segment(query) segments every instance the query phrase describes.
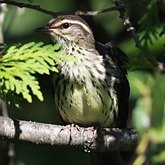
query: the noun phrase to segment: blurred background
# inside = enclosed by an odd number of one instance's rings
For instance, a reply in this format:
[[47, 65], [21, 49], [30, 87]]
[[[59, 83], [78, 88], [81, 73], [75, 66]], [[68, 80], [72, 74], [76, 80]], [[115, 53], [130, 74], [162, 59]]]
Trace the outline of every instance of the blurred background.
[[[128, 77], [131, 89], [129, 105], [130, 103], [130, 115], [128, 123], [129, 127], [134, 127], [138, 130], [139, 136], [139, 144], [136, 151], [137, 155], [138, 155], [134, 162], [135, 165], [139, 165], [144, 163], [147, 159], [149, 164], [165, 164], [165, 93], [165, 80], [164, 73], [165, 51], [165, 0], [138, 0], [125, 0], [125, 8], [128, 15], [140, 38], [141, 49], [137, 48], [134, 40], [125, 27], [118, 11], [107, 12], [96, 16], [88, 16], [83, 17], [88, 22], [92, 29], [96, 40], [103, 43], [113, 41], [129, 56], [129, 63], [126, 67], [128, 68]], [[38, 42], [42, 41], [46, 43], [51, 43], [50, 37], [46, 34], [40, 33], [36, 33], [35, 29], [45, 25], [52, 17], [50, 16], [35, 10], [7, 5], [6, 8], [7, 9], [4, 21], [2, 25], [4, 41], [7, 45], [11, 45], [19, 43], [23, 44], [34, 41]], [[16, 153], [15, 158], [20, 165], [40, 165], [55, 164], [90, 165], [90, 154], [74, 149], [60, 147], [42, 146], [16, 143], [14, 147]], [[31, 104], [25, 101], [21, 101], [19, 109], [11, 106], [8, 107], [10, 116], [22, 120], [32, 121], [55, 124], [62, 124], [57, 112], [55, 111], [54, 107], [53, 92], [51, 78], [51, 76], [38, 76], [44, 97], [44, 101], [41, 102], [34, 97]], [[72, 11], [81, 10], [85, 11], [101, 9], [114, 6], [113, 2], [109, 0], [49, 0], [45, 1], [33, 0], [31, 4], [37, 4], [48, 10], [57, 11]], [[4, 142], [0, 147], [0, 165], [5, 165], [7, 160], [7, 144]], [[31, 3], [31, 0], [18, 1], [18, 2]]]

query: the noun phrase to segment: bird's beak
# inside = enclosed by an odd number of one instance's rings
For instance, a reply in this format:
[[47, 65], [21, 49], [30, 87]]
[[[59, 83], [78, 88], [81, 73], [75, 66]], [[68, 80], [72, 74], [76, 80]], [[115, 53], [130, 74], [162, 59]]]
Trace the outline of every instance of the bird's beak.
[[49, 33], [52, 32], [52, 31], [49, 26], [43, 26], [45, 27], [40, 27], [35, 30], [37, 32], [45, 32]]

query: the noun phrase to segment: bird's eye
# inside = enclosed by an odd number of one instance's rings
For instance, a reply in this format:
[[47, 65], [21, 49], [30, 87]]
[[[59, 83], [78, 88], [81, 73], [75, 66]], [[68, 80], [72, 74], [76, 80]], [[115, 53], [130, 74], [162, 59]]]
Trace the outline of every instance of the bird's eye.
[[67, 29], [70, 25], [69, 23], [64, 23], [62, 24], [63, 28]]

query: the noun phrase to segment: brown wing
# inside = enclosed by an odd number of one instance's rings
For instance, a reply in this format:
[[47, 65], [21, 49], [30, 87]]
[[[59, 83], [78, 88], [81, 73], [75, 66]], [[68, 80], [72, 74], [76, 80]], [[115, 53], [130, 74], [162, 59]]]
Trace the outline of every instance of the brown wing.
[[[105, 44], [105, 45], [100, 43], [96, 43], [96, 48], [101, 55], [103, 56], [106, 69], [110, 72], [111, 76], [113, 76], [117, 78], [117, 81], [114, 82], [114, 86], [113, 87], [117, 95], [118, 101], [119, 110], [118, 114], [119, 113], [116, 124], [116, 127], [123, 128], [127, 127], [126, 126], [128, 115], [128, 101], [130, 90], [129, 84], [128, 80], [126, 76], [127, 75], [127, 71], [125, 67], [125, 65], [128, 61], [128, 57], [118, 48], [116, 48], [113, 44], [109, 43]], [[114, 68], [112, 65], [112, 64], [115, 66]]]

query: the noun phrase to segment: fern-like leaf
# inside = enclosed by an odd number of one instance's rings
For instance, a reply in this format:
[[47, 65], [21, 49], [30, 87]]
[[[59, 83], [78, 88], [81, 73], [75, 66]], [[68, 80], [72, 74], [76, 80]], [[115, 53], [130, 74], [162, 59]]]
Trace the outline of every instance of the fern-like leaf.
[[158, 29], [160, 25], [158, 17], [158, 11], [157, 0], [149, 0], [151, 1], [147, 1], [146, 12], [144, 13], [139, 21], [140, 28], [139, 31], [143, 33], [140, 39], [141, 39], [142, 45], [144, 45], [144, 47], [148, 48], [148, 46], [153, 44], [153, 39], [158, 39], [159, 33]]
[[41, 74], [50, 74], [51, 70], [53, 72], [58, 72], [57, 68], [55, 66], [55, 62], [60, 62], [60, 64], [65, 57], [65, 55], [64, 51], [60, 50], [60, 46], [58, 45], [44, 45], [42, 42], [38, 43], [32, 42], [24, 45], [11, 46], [5, 53], [5, 55], [0, 58], [0, 88], [3, 94], [4, 93], [13, 92], [17, 94], [22, 94], [23, 98], [27, 100], [28, 102], [32, 102], [32, 98], [31, 93], [38, 97], [38, 99], [42, 101], [43, 100], [43, 96], [40, 90], [39, 82], [37, 80], [34, 74], [38, 73]]

